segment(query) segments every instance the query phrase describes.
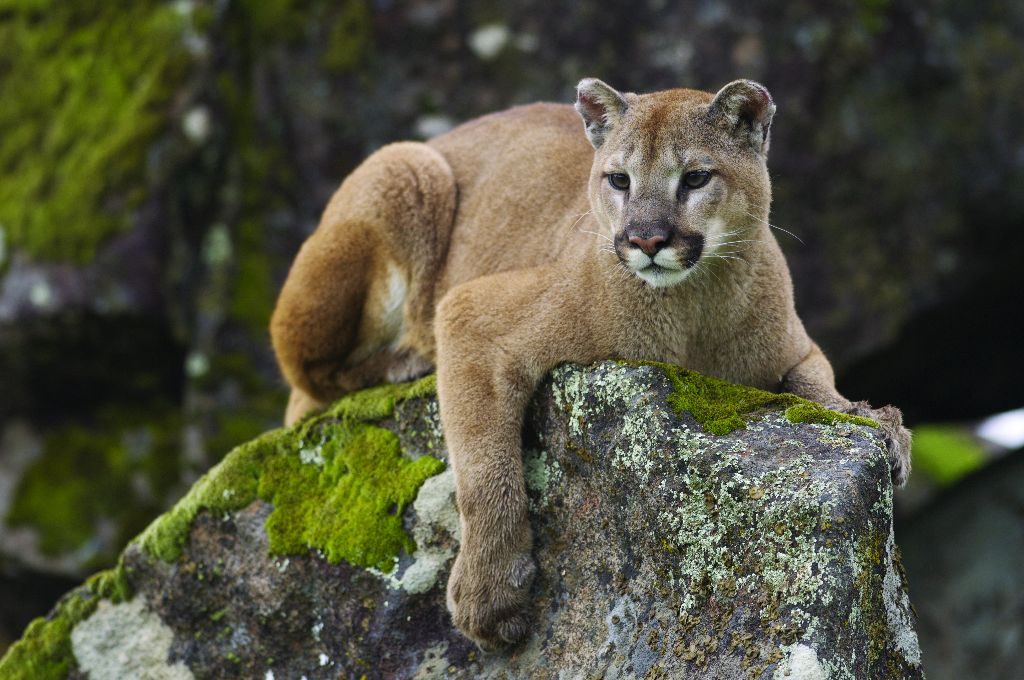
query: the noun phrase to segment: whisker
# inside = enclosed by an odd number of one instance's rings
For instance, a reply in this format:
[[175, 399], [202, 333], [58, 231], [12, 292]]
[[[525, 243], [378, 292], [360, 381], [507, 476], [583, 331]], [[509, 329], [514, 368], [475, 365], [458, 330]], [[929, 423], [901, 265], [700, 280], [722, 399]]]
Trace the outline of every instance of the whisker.
[[772, 228], [787, 234], [793, 237], [803, 245], [806, 245], [802, 239], [794, 233], [788, 230], [773, 224], [766, 220], [746, 211], [743, 211], [748, 215]]
[[572, 224], [569, 228], [572, 229], [576, 227], [586, 216], [592, 213], [592, 210], [580, 214], [576, 216], [577, 218]]
[[760, 241], [756, 239], [749, 239], [747, 240], [738, 240], [718, 242], [712, 244], [712, 247], [718, 247], [728, 245], [743, 243], [756, 243]]
[[711, 275], [721, 284], [721, 280], [710, 266], [708, 266], [706, 262], [698, 261], [695, 265], [696, 270], [701, 272], [705, 272]]
[[587, 230], [580, 229], [576, 229], [577, 232], [585, 234], [590, 234], [601, 238], [607, 241], [611, 244], [614, 243], [612, 239], [605, 235], [600, 233]]

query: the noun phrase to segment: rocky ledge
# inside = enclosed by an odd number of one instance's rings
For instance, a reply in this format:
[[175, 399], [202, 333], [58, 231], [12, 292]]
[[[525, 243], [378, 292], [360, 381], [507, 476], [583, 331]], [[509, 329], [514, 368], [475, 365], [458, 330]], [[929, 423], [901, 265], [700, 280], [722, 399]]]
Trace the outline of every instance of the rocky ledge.
[[492, 678], [685, 678], [832, 679], [923, 677], [913, 614], [892, 530], [892, 493], [885, 453], [872, 422], [840, 416], [788, 395], [774, 395], [725, 383], [669, 366], [605, 362], [590, 367], [560, 366], [538, 392], [524, 431], [525, 457], [539, 572], [535, 587], [535, 632], [523, 646], [500, 653], [483, 653], [452, 628], [444, 604], [444, 583], [459, 541], [454, 492], [430, 377], [410, 385], [381, 387], [344, 398], [324, 414], [242, 445], [197, 483], [186, 497], [128, 546], [116, 567], [93, 577], [65, 597], [47, 618], [34, 621], [0, 663], [3, 678]]

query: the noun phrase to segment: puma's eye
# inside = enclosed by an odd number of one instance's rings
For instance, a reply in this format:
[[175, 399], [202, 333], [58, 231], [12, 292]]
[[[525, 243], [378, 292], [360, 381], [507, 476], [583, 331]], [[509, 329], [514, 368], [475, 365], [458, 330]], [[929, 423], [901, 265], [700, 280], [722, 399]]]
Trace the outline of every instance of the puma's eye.
[[623, 173], [614, 173], [608, 175], [608, 180], [611, 187], [620, 191], [624, 191], [628, 189], [630, 185], [630, 179], [628, 175]]
[[683, 177], [683, 185], [689, 189], [696, 189], [705, 186], [710, 180], [712, 173], [708, 171], [701, 170], [688, 172]]

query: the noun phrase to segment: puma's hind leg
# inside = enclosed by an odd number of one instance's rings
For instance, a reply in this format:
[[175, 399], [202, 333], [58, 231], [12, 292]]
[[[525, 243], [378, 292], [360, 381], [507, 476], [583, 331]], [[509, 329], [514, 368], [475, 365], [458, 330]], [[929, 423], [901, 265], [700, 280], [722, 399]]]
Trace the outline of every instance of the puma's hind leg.
[[323, 408], [326, 404], [317, 400], [310, 396], [300, 389], [293, 387], [290, 393], [288, 403], [286, 407], [284, 422], [286, 426], [291, 426], [309, 414], [318, 411]]
[[445, 257], [455, 208], [455, 182], [447, 161], [434, 149], [419, 143], [398, 143], [383, 148], [360, 165], [341, 185], [324, 212], [320, 225], [300, 249], [279, 296], [270, 325], [272, 343], [283, 374], [294, 390], [285, 419], [290, 424], [315, 408], [351, 391], [389, 380], [405, 379], [429, 369], [434, 354], [432, 323], [435, 280]]

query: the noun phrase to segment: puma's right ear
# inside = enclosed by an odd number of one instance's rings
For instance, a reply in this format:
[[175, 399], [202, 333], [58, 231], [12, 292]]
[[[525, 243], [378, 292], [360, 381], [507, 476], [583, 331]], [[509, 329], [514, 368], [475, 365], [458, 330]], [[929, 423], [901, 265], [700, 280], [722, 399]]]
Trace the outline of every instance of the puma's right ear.
[[725, 129], [739, 141], [747, 143], [758, 153], [766, 154], [768, 149], [770, 126], [776, 107], [768, 90], [761, 84], [748, 80], [737, 80], [726, 85], [717, 93], [709, 108], [708, 117]]
[[608, 134], [621, 119], [627, 108], [627, 102], [622, 94], [597, 78], [587, 78], [580, 81], [577, 87], [577, 99], [575, 108], [583, 119], [587, 136], [595, 150], [602, 145]]

